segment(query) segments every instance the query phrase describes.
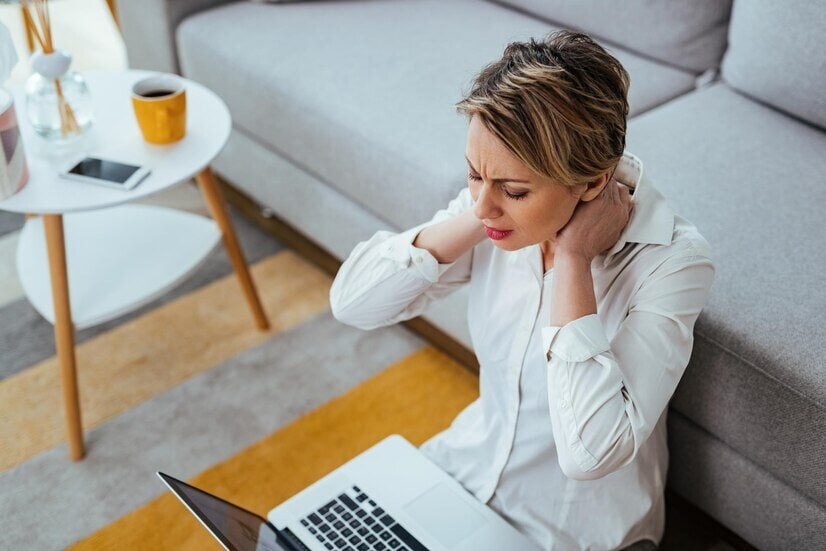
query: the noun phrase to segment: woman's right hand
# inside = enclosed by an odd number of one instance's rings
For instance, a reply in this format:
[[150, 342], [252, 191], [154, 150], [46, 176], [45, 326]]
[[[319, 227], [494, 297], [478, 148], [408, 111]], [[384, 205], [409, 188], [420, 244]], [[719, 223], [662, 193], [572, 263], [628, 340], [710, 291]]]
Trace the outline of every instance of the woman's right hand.
[[487, 238], [484, 225], [475, 215], [472, 206], [460, 214], [454, 217], [425, 228], [419, 233], [413, 242], [414, 246], [427, 249], [436, 259], [441, 264], [452, 263], [477, 244]]
[[463, 212], [461, 216], [467, 216], [473, 229], [477, 238], [473, 245], [475, 245], [484, 240], [488, 237], [483, 222], [475, 216], [472, 205], [467, 211]]

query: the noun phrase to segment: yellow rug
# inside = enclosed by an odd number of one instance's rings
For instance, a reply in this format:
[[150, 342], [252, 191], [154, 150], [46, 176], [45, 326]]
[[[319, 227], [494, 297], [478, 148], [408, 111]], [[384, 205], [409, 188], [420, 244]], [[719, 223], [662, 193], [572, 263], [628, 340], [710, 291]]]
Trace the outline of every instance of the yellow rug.
[[[399, 433], [417, 446], [448, 426], [458, 413], [478, 396], [478, 377], [432, 347], [425, 347], [341, 396], [334, 399], [227, 460], [191, 479], [189, 483], [264, 516], [272, 508], [390, 434]], [[174, 496], [167, 493], [75, 544], [71, 549], [218, 549], [219, 545]], [[160, 485], [161, 481], [156, 478], [145, 483]]]

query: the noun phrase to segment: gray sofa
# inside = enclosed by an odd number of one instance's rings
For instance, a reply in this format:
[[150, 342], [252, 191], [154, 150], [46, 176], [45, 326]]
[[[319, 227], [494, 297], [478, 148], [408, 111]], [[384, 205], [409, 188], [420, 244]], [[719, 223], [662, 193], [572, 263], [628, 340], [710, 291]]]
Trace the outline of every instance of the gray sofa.
[[[575, 0], [388, 0], [319, 1], [272, 4], [210, 0], [122, 0], [117, 3], [131, 67], [180, 73], [208, 86], [227, 101], [235, 123], [229, 144], [212, 165], [215, 171], [339, 259], [379, 229], [398, 231], [428, 219], [465, 185], [465, 122], [452, 108], [479, 68], [500, 56], [506, 43], [568, 27], [586, 31], [615, 53], [631, 74], [628, 150], [638, 156], [673, 208], [697, 225], [712, 247], [718, 270], [710, 302], [696, 323], [694, 355], [671, 403], [668, 422], [670, 452], [669, 487], [753, 545], [764, 549], [826, 549], [826, 224], [821, 210], [826, 204], [826, 40], [826, 6], [819, 0], [674, 0], [670, 2]], [[470, 348], [466, 323], [466, 289], [434, 305], [424, 318]]]

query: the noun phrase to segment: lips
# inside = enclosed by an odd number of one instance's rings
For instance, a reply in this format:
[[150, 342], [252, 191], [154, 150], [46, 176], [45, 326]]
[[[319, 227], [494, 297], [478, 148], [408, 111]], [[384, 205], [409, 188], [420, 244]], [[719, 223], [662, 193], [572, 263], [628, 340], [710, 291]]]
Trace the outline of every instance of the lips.
[[488, 236], [492, 239], [497, 240], [503, 239], [510, 235], [513, 230], [500, 230], [485, 226], [486, 232]]

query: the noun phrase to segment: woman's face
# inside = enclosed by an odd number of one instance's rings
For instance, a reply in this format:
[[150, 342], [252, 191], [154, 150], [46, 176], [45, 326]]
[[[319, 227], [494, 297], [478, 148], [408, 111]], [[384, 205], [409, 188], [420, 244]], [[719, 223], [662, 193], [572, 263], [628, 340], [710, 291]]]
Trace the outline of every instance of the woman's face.
[[468, 162], [468, 185], [474, 202], [474, 215], [489, 228], [511, 232], [498, 240], [499, 235], [488, 233], [489, 237], [498, 248], [511, 251], [546, 241], [554, 242], [557, 233], [570, 219], [584, 189], [571, 190], [535, 173], [511, 153], [498, 138], [487, 129], [478, 116], [473, 116], [470, 122], [467, 137], [466, 158]]

